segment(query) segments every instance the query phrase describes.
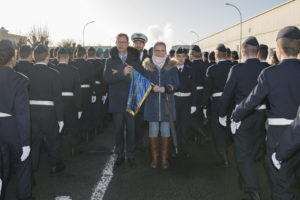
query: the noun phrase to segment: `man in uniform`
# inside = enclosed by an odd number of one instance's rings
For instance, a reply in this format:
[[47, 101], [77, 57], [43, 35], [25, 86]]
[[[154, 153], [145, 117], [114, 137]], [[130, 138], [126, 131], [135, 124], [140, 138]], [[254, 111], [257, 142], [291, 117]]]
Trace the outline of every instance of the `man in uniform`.
[[54, 68], [59, 72], [62, 84], [62, 98], [64, 106], [64, 133], [68, 134], [69, 138], [69, 141], [71, 145], [71, 154], [74, 155], [76, 150], [76, 147], [80, 140], [80, 135], [78, 123], [78, 119], [80, 118], [81, 112], [81, 100], [80, 81], [80, 77], [77, 69], [74, 67], [68, 64], [69, 60], [69, 54], [68, 50], [64, 48], [60, 48], [57, 53], [58, 65]]
[[183, 49], [179, 47], [176, 51], [175, 58], [177, 62], [178, 75], [180, 83], [180, 87], [176, 88], [174, 95], [175, 99], [176, 111], [176, 130], [178, 138], [178, 144], [179, 148], [185, 157], [190, 157], [187, 145], [188, 143], [188, 133], [189, 123], [191, 118], [191, 114], [195, 113], [197, 109], [197, 94], [196, 85], [197, 87], [196, 77], [193, 71], [191, 66], [185, 64], [186, 57]]
[[203, 119], [203, 115], [201, 111], [200, 111], [204, 88], [205, 80], [206, 70], [205, 66], [203, 62], [200, 58], [201, 58], [201, 50], [199, 46], [197, 45], [193, 45], [190, 50], [189, 53], [189, 58], [191, 61], [191, 65], [195, 78], [196, 83], [197, 103], [197, 111], [193, 114], [192, 115], [191, 122], [191, 126], [194, 131], [196, 131], [197, 134], [195, 138], [196, 143], [200, 143], [201, 144], [208, 140], [207, 136], [204, 133], [201, 124], [205, 123], [204, 122]]
[[14, 70], [23, 74], [27, 76], [28, 76], [29, 71], [33, 69], [33, 53], [32, 55], [33, 50], [31, 46], [27, 45], [22, 45], [20, 48], [20, 58], [21, 58], [19, 62], [18, 62], [14, 68]]
[[[257, 109], [244, 119], [243, 124], [238, 131], [232, 130], [234, 134], [234, 139], [236, 154], [236, 158], [238, 167], [245, 192], [249, 193], [249, 194], [253, 200], [259, 200], [261, 199], [255, 166], [255, 157], [257, 153], [257, 144], [261, 139], [265, 137], [265, 123], [266, 119], [265, 114], [266, 105], [262, 104], [256, 108]], [[245, 59], [245, 63], [241, 63], [234, 66], [231, 70], [228, 77], [221, 100], [219, 114], [220, 118], [219, 119], [221, 124], [225, 127], [227, 126], [227, 116], [232, 102], [237, 105], [245, 98], [246, 98], [257, 83], [257, 79], [259, 75], [264, 68], [264, 65], [256, 58], [259, 50], [259, 45], [257, 39], [254, 37], [249, 37], [242, 43], [242, 54]]]
[[[141, 151], [145, 151], [143, 141], [145, 129], [145, 122], [143, 119], [143, 114], [144, 106], [142, 106], [139, 111], [135, 117], [135, 132], [136, 136], [135, 139], [136, 145], [135, 143], [136, 149], [136, 150]], [[139, 58], [141, 66], [143, 62], [146, 58], [150, 57], [144, 52], [145, 43], [146, 44], [148, 40], [147, 36], [142, 33], [134, 33], [131, 37], [131, 39], [133, 43], [133, 45], [140, 53]]]
[[215, 64], [216, 64], [215, 52], [213, 51], [209, 53], [209, 66], [211, 66]]
[[[109, 84], [109, 110], [113, 115], [113, 119], [115, 139], [115, 151], [117, 155], [116, 166], [120, 166], [125, 160], [125, 156], [127, 156], [130, 167], [135, 167], [136, 165], [134, 158], [135, 156], [135, 128], [134, 117], [126, 111], [128, 95], [130, 87], [131, 81], [130, 74], [133, 68], [140, 67], [139, 53], [138, 50], [132, 47], [129, 47], [129, 37], [125, 34], [121, 33], [116, 36], [116, 47], [112, 48], [110, 52], [111, 56], [107, 61], [106, 67], [104, 73], [104, 81]], [[126, 141], [124, 135], [124, 128], [126, 125]]]
[[172, 48], [169, 52], [169, 58], [171, 59], [175, 57], [175, 50], [173, 49]]
[[232, 51], [231, 54], [231, 60], [234, 66], [235, 65], [239, 63], [239, 56], [237, 51]]
[[95, 101], [92, 105], [92, 117], [93, 115], [92, 125], [96, 133], [98, 133], [102, 132], [103, 127], [104, 109], [102, 98], [105, 94], [106, 90], [103, 90], [103, 76], [104, 64], [102, 59], [96, 59], [96, 50], [93, 46], [88, 49], [88, 62], [90, 62], [93, 68], [94, 86], [93, 90], [93, 94], [96, 98], [96, 103]]
[[206, 68], [206, 70], [209, 66], [209, 62], [208, 59], [209, 53], [208, 52], [204, 52], [203, 55], [203, 61], [204, 65]]
[[86, 141], [89, 141], [89, 135], [92, 130], [91, 127], [91, 123], [92, 119], [91, 117], [92, 109], [92, 105], [90, 105], [96, 101], [96, 96], [93, 95], [94, 83], [93, 67], [91, 63], [85, 60], [87, 56], [86, 49], [80, 46], [79, 46], [76, 52], [76, 58], [72, 64], [77, 68], [80, 76], [81, 94], [81, 103], [82, 115], [80, 119], [81, 132], [83, 139], [84, 137]]
[[216, 147], [218, 153], [221, 158], [221, 162], [216, 165], [224, 167], [229, 167], [229, 163], [227, 155], [227, 147], [228, 149], [227, 138], [225, 128], [220, 125], [218, 120], [219, 116], [220, 102], [229, 71], [232, 65], [231, 61], [226, 60], [227, 56], [226, 55], [226, 48], [223, 44], [219, 44], [217, 47], [215, 52], [218, 63], [209, 67], [207, 70], [206, 77], [204, 93], [202, 104], [203, 109], [204, 113], [204, 116], [207, 116], [207, 106], [211, 97], [211, 107], [210, 105], [211, 113], [211, 127]]
[[17, 184], [16, 196], [18, 200], [30, 200], [34, 199], [32, 196], [31, 173], [30, 144], [30, 120], [29, 107], [28, 86], [29, 82], [27, 77], [16, 72], [12, 69], [16, 63], [16, 53], [14, 45], [8, 40], [2, 40], [0, 43], [0, 92], [1, 96], [0, 101], [0, 143], [2, 159], [3, 162], [0, 168], [4, 174], [0, 177], [0, 198], [1, 200], [5, 198], [5, 190], [8, 184], [8, 179], [10, 172], [13, 168], [10, 164], [14, 165], [16, 168]]
[[267, 62], [268, 52], [268, 46], [263, 44], [260, 44], [259, 48], [259, 52], [258, 52], [257, 56], [260, 61], [261, 62], [262, 62], [265, 67], [265, 68], [270, 66], [271, 65]]
[[45, 138], [45, 143], [47, 146], [51, 169], [51, 173], [57, 173], [64, 170], [65, 166], [62, 161], [60, 149], [60, 134], [64, 125], [63, 118], [62, 88], [61, 80], [58, 72], [55, 70], [47, 66], [49, 58], [49, 49], [44, 45], [38, 45], [34, 50], [34, 56], [36, 63], [28, 75], [30, 82], [29, 96], [31, 119], [32, 143], [32, 151], [33, 171], [38, 171], [40, 150], [43, 139]]
[[247, 98], [240, 103], [233, 113], [232, 118], [236, 127], [243, 126], [244, 119], [260, 105], [265, 99], [270, 103], [270, 107], [267, 111], [268, 119], [268, 125], [266, 145], [267, 149], [266, 158], [267, 167], [271, 178], [272, 186], [272, 200], [297, 200], [294, 189], [295, 183], [295, 165], [299, 160], [299, 156], [294, 157], [284, 163], [279, 171], [273, 166], [271, 158], [272, 155], [276, 150], [277, 145], [288, 126], [292, 123], [297, 114], [297, 110], [300, 104], [300, 95], [299, 91], [300, 79], [300, 61], [296, 58], [300, 50], [299, 49], [300, 31], [297, 27], [289, 26], [279, 31], [276, 40], [277, 46], [276, 50], [281, 62], [276, 66], [265, 69], [260, 75], [258, 79], [258, 83]]

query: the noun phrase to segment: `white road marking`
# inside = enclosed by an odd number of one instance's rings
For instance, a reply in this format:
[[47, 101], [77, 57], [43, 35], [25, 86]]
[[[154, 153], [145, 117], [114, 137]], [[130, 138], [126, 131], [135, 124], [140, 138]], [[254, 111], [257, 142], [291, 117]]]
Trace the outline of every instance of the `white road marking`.
[[54, 199], [56, 200], [72, 200], [70, 196], [59, 196]]
[[97, 184], [91, 197], [91, 200], [103, 200], [103, 198], [111, 180], [113, 176], [114, 165], [117, 157], [115, 154], [112, 154], [109, 158], [102, 172], [102, 176], [100, 180]]

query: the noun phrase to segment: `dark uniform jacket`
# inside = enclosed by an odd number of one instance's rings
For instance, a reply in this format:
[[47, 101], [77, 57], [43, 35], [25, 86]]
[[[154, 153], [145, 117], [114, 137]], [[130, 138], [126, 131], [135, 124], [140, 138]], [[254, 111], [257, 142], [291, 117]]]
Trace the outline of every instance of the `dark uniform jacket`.
[[18, 62], [14, 68], [14, 70], [23, 74], [26, 76], [28, 76], [29, 71], [33, 69], [33, 63], [31, 62], [21, 60], [21, 61]]
[[95, 83], [93, 71], [93, 67], [91, 63], [82, 58], [78, 58], [80, 59], [75, 59], [72, 64], [77, 68], [80, 76], [81, 94], [82, 99], [81, 100], [82, 105], [81, 106], [81, 107], [84, 113], [85, 112], [87, 111], [89, 106], [91, 103], [91, 96], [93, 95], [94, 83]]
[[232, 67], [228, 76], [228, 79], [226, 83], [222, 97], [222, 101], [219, 113], [220, 116], [223, 117], [227, 115], [228, 109], [233, 102], [235, 105], [239, 104], [242, 100], [246, 98], [257, 83], [257, 79], [259, 75], [261, 72], [265, 67], [258, 59], [247, 59], [245, 63], [241, 63], [236, 65]]
[[246, 99], [242, 101], [233, 113], [232, 117], [234, 121], [240, 121], [249, 113], [254, 109], [266, 98], [268, 99], [271, 108], [267, 112], [268, 118], [283, 118], [292, 120], [296, 117], [297, 111], [300, 104], [300, 94], [299, 90], [300, 82], [300, 60], [296, 59], [286, 59], [282, 61], [282, 62], [275, 66], [267, 68], [263, 70], [258, 79], [258, 83]]
[[2, 129], [0, 132], [0, 136], [8, 138], [8, 137], [12, 138], [16, 141], [19, 141], [20, 146], [29, 146], [31, 138], [30, 133], [30, 119], [29, 108], [28, 85], [28, 78], [21, 74], [16, 72], [12, 69], [4, 66], [0, 66], [0, 96], [1, 94], [0, 103], [0, 112], [8, 114], [13, 117], [9, 117], [14, 121], [13, 125], [16, 126], [17, 133], [13, 133], [9, 130], [6, 131]]
[[287, 160], [296, 153], [299, 152], [300, 148], [300, 107], [299, 107], [297, 116], [293, 123], [291, 124], [281, 136], [279, 142], [278, 147], [276, 151], [277, 155], [276, 154], [277, 159], [281, 161], [285, 161]]
[[196, 85], [197, 87], [196, 75], [193, 70], [189, 65], [184, 65], [182, 72], [180, 72], [178, 71], [179, 84], [180, 82], [179, 87], [176, 88], [174, 92], [189, 93], [191, 93], [191, 106], [197, 106], [197, 94]]
[[202, 104], [202, 106], [207, 106], [209, 99], [212, 95], [212, 94], [216, 93], [223, 92], [224, 88], [228, 75], [229, 72], [232, 65], [232, 63], [231, 62], [227, 60], [222, 60], [224, 61], [220, 61], [216, 64], [211, 66], [207, 69], [205, 85], [204, 94]]
[[30, 106], [31, 110], [38, 111], [49, 110], [54, 109], [56, 114], [57, 121], [63, 121], [63, 110], [62, 95], [61, 97], [62, 91], [62, 85], [59, 73], [54, 68], [50, 68], [46, 65], [42, 64], [35, 64], [34, 69], [29, 72], [28, 76], [30, 83], [29, 96], [30, 100], [43, 101], [53, 101], [55, 106], [48, 106], [32, 105]]
[[68, 97], [67, 95], [65, 98], [63, 94], [63, 98], [73, 99], [72, 100], [67, 102], [73, 104], [69, 106], [76, 107], [77, 112], [81, 110], [81, 96], [80, 81], [80, 77], [78, 71], [75, 67], [68, 64], [63, 63], [59, 63], [55, 68], [59, 73], [61, 79], [62, 85], [62, 92], [71, 92], [73, 93], [73, 97]]

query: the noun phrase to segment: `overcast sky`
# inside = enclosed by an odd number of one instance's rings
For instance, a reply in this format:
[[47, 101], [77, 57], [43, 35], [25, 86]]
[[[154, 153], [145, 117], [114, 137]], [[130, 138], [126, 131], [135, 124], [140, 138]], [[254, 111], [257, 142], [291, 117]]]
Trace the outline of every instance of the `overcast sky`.
[[26, 35], [33, 26], [38, 26], [47, 27], [50, 33], [50, 39], [54, 45], [58, 42], [64, 39], [74, 39], [78, 44], [82, 42], [82, 34], [84, 25], [88, 22], [93, 20], [96, 22], [87, 26], [85, 33], [85, 44], [90, 45], [114, 45], [115, 39], [115, 35], [121, 31], [130, 35], [135, 32], [144, 32], [149, 38], [148, 47], [158, 40], [166, 41], [169, 46], [176, 44], [190, 44], [199, 38], [190, 31], [196, 32], [202, 38], [239, 22], [239, 15], [235, 9], [224, 4], [227, 2], [234, 4], [240, 8], [244, 19], [249, 18], [283, 3], [288, 0], [198, 0], [91, 0], [25, 0], [6, 0], [1, 2], [0, 25], [6, 28], [12, 33]]

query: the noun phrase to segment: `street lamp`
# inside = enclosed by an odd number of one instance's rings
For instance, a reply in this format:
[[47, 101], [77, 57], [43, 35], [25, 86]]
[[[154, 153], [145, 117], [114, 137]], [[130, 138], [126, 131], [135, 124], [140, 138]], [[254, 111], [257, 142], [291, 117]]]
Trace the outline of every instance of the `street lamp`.
[[225, 5], [233, 7], [237, 10], [240, 16], [240, 44], [239, 48], [240, 56], [240, 62], [241, 60], [241, 51], [242, 37], [242, 14], [239, 8], [236, 6], [232, 4], [228, 3], [225, 4]]
[[191, 30], [190, 32], [194, 34], [197, 38], [198, 42], [200, 39], [200, 38], [199, 34], [194, 31]]
[[85, 30], [88, 25], [95, 22], [96, 21], [91, 21], [89, 22], [84, 25], [83, 32], [83, 48], [85, 44]]

